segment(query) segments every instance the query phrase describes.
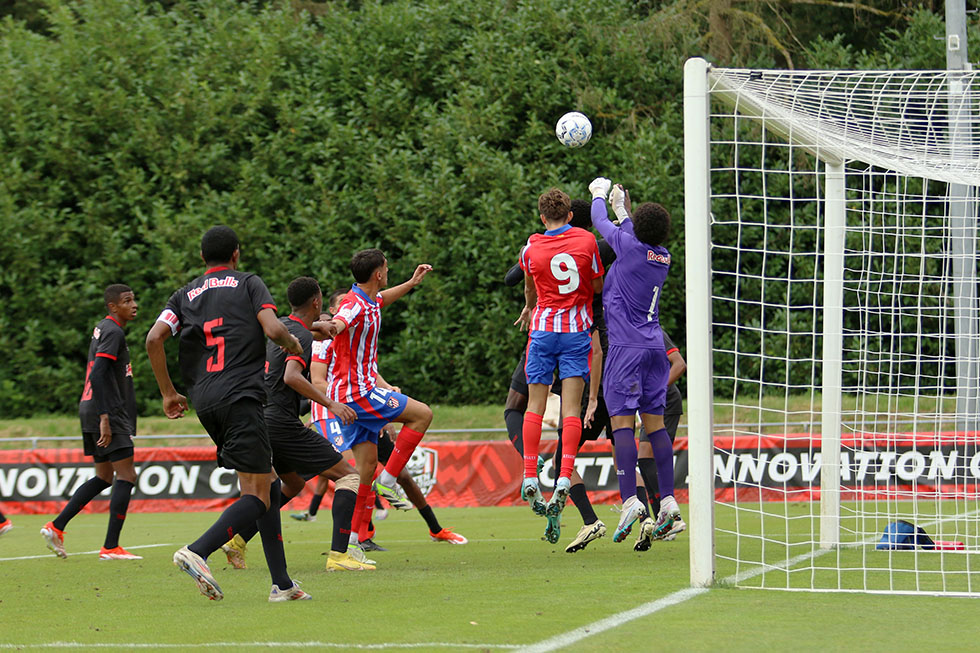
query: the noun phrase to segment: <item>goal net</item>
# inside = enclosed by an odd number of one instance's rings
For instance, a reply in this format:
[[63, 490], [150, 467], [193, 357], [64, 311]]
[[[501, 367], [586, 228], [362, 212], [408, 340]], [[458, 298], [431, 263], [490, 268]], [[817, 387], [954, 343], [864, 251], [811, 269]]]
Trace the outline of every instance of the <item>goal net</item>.
[[[980, 315], [977, 298], [977, 189], [980, 181], [980, 78], [976, 73], [734, 70], [716, 68], [692, 59], [685, 70], [685, 206], [689, 459], [692, 583], [716, 582], [767, 589], [980, 594], [980, 412], [978, 408]], [[901, 535], [901, 521], [915, 525], [929, 537]]]

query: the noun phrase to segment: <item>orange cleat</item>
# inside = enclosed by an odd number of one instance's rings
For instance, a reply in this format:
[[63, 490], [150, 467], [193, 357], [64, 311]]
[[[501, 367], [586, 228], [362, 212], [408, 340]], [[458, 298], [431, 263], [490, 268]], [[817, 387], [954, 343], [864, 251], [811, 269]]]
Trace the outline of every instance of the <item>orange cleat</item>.
[[465, 544], [469, 541], [465, 537], [452, 531], [451, 529], [444, 528], [437, 533], [430, 532], [430, 537], [433, 541], [440, 542], [448, 542], [452, 544], [459, 545]]

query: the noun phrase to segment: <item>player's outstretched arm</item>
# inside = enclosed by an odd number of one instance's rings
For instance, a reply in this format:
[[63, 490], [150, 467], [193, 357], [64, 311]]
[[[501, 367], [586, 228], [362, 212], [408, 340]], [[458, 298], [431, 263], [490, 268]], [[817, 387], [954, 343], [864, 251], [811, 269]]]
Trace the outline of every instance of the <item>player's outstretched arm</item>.
[[525, 272], [525, 305], [519, 317], [513, 325], [519, 325], [520, 331], [531, 330], [531, 318], [535, 307], [537, 303], [537, 298], [536, 287], [532, 276]]
[[283, 323], [279, 321], [274, 310], [270, 308], [264, 308], [258, 312], [257, 318], [266, 336], [276, 344], [283, 348], [287, 352], [299, 355], [303, 353], [302, 347], [297, 338], [290, 333]]
[[146, 347], [149, 360], [160, 391], [163, 398], [163, 406], [166, 416], [171, 419], [183, 417], [184, 413], [188, 408], [187, 399], [176, 391], [168, 371], [164, 344], [171, 335], [171, 329], [169, 325], [158, 320], [151, 328], [146, 337]]
[[416, 269], [412, 277], [407, 281], [394, 287], [381, 291], [382, 300], [382, 304], [385, 308], [391, 303], [402, 297], [415, 287], [419, 285], [426, 275], [433, 269], [431, 265], [427, 264], [420, 264]]
[[351, 424], [356, 418], [356, 414], [352, 409], [345, 405], [330, 399], [303, 376], [301, 363], [296, 360], [287, 360], [283, 378], [285, 384], [301, 395], [324, 406], [330, 411], [339, 417], [344, 424]]
[[609, 198], [609, 203], [613, 210], [616, 220], [617, 225], [631, 219], [631, 203], [628, 191], [624, 189], [621, 184], [615, 184], [611, 190]]

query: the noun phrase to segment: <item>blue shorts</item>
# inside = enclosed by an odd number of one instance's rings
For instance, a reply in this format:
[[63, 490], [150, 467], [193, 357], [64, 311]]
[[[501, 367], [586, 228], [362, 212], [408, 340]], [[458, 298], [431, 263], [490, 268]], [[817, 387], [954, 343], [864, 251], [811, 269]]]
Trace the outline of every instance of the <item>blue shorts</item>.
[[670, 365], [665, 350], [610, 345], [604, 361], [602, 384], [603, 395], [610, 416], [632, 415], [638, 412], [642, 414], [663, 415], [665, 407]]
[[589, 377], [592, 348], [592, 339], [587, 331], [568, 333], [532, 331], [528, 341], [525, 366], [525, 373], [529, 384], [534, 383], [550, 385], [554, 380], [554, 372], [557, 367], [559, 379], [574, 377]]
[[400, 416], [405, 409], [408, 399], [406, 395], [382, 388], [374, 388], [367, 396], [346, 404], [356, 412], [356, 421], [346, 426], [336, 417], [314, 423], [314, 427], [340, 451], [347, 450], [362, 442], [372, 442], [377, 444], [379, 435], [384, 426]]

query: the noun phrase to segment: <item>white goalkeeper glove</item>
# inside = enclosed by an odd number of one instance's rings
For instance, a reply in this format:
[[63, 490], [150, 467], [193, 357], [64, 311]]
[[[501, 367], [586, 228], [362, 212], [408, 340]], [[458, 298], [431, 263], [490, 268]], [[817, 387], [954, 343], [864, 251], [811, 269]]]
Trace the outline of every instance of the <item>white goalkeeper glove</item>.
[[621, 184], [617, 184], [612, 187], [609, 198], [609, 202], [616, 217], [616, 224], [620, 223], [625, 219], [630, 218], [625, 205], [626, 194]]
[[592, 181], [589, 186], [589, 190], [592, 195], [593, 200], [597, 198], [601, 198], [605, 200], [609, 193], [611, 182], [610, 180], [602, 177], [598, 177]]

